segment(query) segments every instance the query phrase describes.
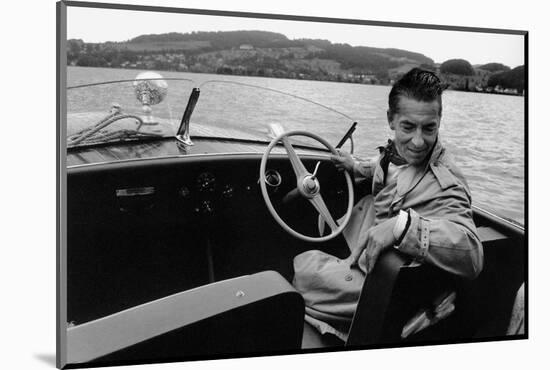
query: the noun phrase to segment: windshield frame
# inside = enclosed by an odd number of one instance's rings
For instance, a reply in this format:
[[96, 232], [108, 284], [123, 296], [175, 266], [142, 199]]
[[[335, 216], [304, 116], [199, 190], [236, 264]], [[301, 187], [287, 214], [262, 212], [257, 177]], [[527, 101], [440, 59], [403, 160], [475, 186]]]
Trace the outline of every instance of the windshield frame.
[[[317, 106], [334, 113], [350, 121], [350, 124], [347, 129], [337, 142], [333, 143], [336, 148], [340, 148], [349, 138], [351, 145], [351, 151], [353, 154], [353, 140], [352, 135], [355, 129], [357, 121], [349, 115], [324, 104], [315, 101], [301, 96], [276, 89], [268, 87], [236, 81], [229, 81], [218, 79], [210, 79], [198, 84], [193, 79], [181, 77], [161, 77], [156, 77], [138, 78], [144, 81], [184, 81], [192, 83], [191, 93], [181, 118], [180, 123], [175, 135], [167, 135], [159, 136], [157, 139], [169, 137], [174, 137], [179, 141], [186, 145], [192, 145], [190, 130], [192, 115], [199, 98], [199, 94], [201, 90], [205, 85], [214, 84], [224, 84], [236, 86], [240, 86], [262, 90], [289, 97]], [[67, 141], [67, 149], [71, 150], [99, 145], [107, 145], [115, 143], [124, 143], [145, 140], [155, 140], [155, 137], [147, 137], [132, 137], [128, 139], [120, 140], [113, 139], [109, 140], [91, 142], [73, 145]], [[67, 91], [84, 88], [121, 83], [135, 83], [138, 79], [133, 78], [131, 79], [120, 79], [80, 84], [65, 87]], [[262, 139], [253, 140], [242, 138], [232, 138], [217, 136], [193, 135], [193, 137], [204, 139], [208, 138], [215, 139], [231, 139], [261, 143], [269, 143], [271, 139], [261, 140]], [[296, 144], [304, 148], [319, 149], [323, 149], [322, 147], [310, 146], [303, 144]]]

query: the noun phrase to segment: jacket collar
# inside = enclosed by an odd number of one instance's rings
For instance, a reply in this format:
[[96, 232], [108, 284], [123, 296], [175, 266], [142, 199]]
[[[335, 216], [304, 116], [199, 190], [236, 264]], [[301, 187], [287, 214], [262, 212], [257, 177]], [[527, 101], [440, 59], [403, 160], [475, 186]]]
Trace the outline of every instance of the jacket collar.
[[426, 164], [426, 166], [432, 165], [433, 163], [437, 162], [444, 151], [443, 145], [441, 143], [438, 137], [437, 139], [429, 159]]
[[414, 166], [410, 165], [403, 170], [397, 177], [397, 194], [398, 196], [396, 200], [401, 199], [407, 194], [415, 188], [425, 175], [432, 164], [437, 162], [442, 154], [444, 149], [438, 138], [432, 150], [428, 160], [419, 166]]

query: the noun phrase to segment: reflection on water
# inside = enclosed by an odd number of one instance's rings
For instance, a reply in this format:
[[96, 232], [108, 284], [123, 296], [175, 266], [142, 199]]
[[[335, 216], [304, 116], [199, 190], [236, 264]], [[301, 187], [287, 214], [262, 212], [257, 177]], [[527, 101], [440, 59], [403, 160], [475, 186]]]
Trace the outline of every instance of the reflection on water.
[[[523, 224], [524, 220], [524, 97], [446, 91], [443, 97], [443, 115], [440, 135], [443, 143], [452, 154], [468, 180], [475, 204]], [[236, 85], [207, 85], [202, 90], [193, 119], [216, 127], [231, 127], [258, 134], [264, 135], [267, 123], [281, 123], [287, 129], [306, 129], [318, 134], [335, 144], [351, 124], [350, 120], [314, 105], [306, 104], [302, 101]], [[359, 123], [354, 134], [355, 154], [360, 157], [367, 158], [376, 154], [376, 147], [383, 144], [392, 134], [386, 121], [387, 99], [390, 87], [328, 82], [170, 72], [161, 72], [164, 77], [179, 77], [193, 79], [196, 83], [179, 84], [180, 91], [171, 86], [168, 94], [174, 96], [184, 104], [192, 86], [198, 86], [206, 80], [232, 81], [267, 87], [308, 98], [347, 114]], [[68, 67], [68, 85], [136, 77], [138, 71], [133, 70]], [[180, 111], [170, 111], [173, 119], [184, 111], [182, 106]]]

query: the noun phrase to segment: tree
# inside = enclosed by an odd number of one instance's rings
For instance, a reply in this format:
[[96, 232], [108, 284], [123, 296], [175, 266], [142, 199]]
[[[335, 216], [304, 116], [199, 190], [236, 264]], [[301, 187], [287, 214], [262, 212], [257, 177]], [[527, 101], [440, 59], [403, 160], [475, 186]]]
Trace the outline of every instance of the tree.
[[475, 74], [474, 69], [468, 61], [461, 59], [451, 59], [441, 64], [440, 69], [440, 73], [455, 74], [465, 76], [470, 76]]
[[480, 69], [491, 72], [498, 72], [509, 71], [510, 69], [511, 68], [507, 66], [500, 63], [489, 63], [478, 67]]
[[504, 88], [511, 88], [516, 89], [520, 91], [524, 90], [525, 86], [525, 71], [524, 66], [520, 66], [506, 72], [502, 72], [494, 74], [490, 77], [487, 83], [489, 87], [494, 87], [498, 85]]
[[80, 66], [101, 67], [106, 65], [106, 63], [107, 63], [105, 59], [94, 55], [84, 54], [79, 57], [76, 63], [79, 67]]

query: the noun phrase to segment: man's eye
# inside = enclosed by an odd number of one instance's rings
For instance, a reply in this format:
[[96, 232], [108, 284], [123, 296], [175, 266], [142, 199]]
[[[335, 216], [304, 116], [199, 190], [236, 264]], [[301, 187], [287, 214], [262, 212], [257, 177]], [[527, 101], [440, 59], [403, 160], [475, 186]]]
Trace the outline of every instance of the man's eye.
[[414, 127], [413, 125], [409, 125], [405, 124], [406, 125], [402, 125], [403, 130], [406, 131], [411, 131], [415, 128]]
[[424, 130], [425, 133], [431, 134], [435, 132], [435, 127], [429, 126], [431, 127], [425, 127]]

